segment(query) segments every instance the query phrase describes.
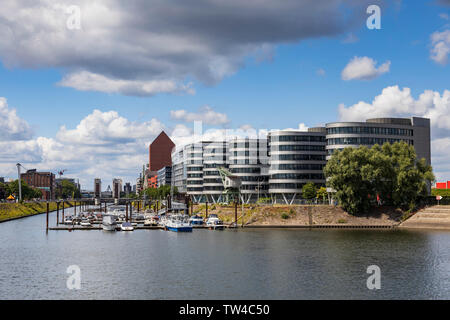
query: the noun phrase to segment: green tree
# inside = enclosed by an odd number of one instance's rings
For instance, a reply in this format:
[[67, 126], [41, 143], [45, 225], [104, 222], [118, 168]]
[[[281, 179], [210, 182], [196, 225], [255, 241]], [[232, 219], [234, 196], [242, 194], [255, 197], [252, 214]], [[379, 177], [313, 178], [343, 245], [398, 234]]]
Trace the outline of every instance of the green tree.
[[328, 197], [327, 189], [325, 187], [321, 187], [317, 190], [316, 197], [316, 198], [321, 200], [326, 201], [327, 195]]
[[305, 184], [304, 184], [302, 188], [302, 197], [309, 200], [314, 198], [316, 195], [317, 189], [314, 183], [313, 182], [309, 182]]
[[73, 199], [81, 198], [81, 193], [76, 184], [75, 184], [68, 180], [62, 180], [59, 184], [56, 189], [56, 194], [57, 198], [63, 198], [65, 199], [70, 198], [75, 198]]
[[[41, 198], [42, 196], [42, 192], [40, 189], [29, 186], [25, 181], [21, 180], [21, 184], [22, 198], [23, 200], [27, 200], [35, 198]], [[19, 184], [17, 179], [13, 181], [6, 184], [5, 190], [7, 194], [6, 197], [7, 197], [11, 194], [15, 195], [17, 199], [19, 196]]]
[[368, 211], [371, 205], [378, 195], [384, 200], [389, 199], [394, 206], [406, 208], [417, 204], [420, 199], [428, 194], [428, 187], [434, 179], [431, 166], [426, 164], [424, 159], [417, 160], [414, 148], [404, 142], [397, 142], [393, 144], [385, 143], [381, 148], [378, 144], [370, 148], [365, 147], [353, 148], [346, 148], [333, 154], [324, 169], [328, 185], [335, 190], [335, 197], [343, 208], [352, 215]]

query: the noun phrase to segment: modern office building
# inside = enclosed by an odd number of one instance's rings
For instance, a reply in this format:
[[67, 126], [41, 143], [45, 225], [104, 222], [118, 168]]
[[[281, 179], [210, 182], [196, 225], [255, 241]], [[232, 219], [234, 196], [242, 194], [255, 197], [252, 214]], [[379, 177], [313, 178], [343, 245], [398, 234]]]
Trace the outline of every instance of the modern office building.
[[414, 146], [418, 159], [425, 158], [428, 164], [431, 164], [430, 135], [430, 119], [415, 117], [409, 118], [381, 118], [369, 119], [364, 122], [336, 122], [326, 124], [326, 129], [327, 157], [329, 158], [335, 150], [341, 150], [347, 147], [357, 147], [362, 145], [371, 147], [376, 144], [382, 145], [386, 142], [392, 143], [402, 141]]
[[206, 201], [215, 203], [218, 202], [223, 202], [223, 193], [224, 189], [221, 177], [218, 168], [221, 167], [227, 167], [228, 147], [228, 142], [221, 140], [223, 141], [214, 141], [203, 143], [203, 170], [202, 174], [193, 173], [187, 174], [189, 179], [189, 175], [194, 179], [202, 179], [203, 192], [201, 201]]
[[172, 172], [172, 168], [171, 166], [167, 166], [162, 168], [157, 172], [157, 187], [160, 187], [166, 185], [171, 185]]
[[186, 166], [186, 193], [192, 197], [194, 202], [200, 202], [203, 194], [203, 148], [208, 142], [201, 142], [199, 143], [193, 143], [188, 145], [184, 148], [183, 155]]
[[184, 146], [176, 149], [172, 154], [172, 179], [171, 184], [176, 187], [179, 193], [186, 194], [186, 181], [187, 177], [186, 168], [186, 164], [184, 158]]
[[245, 203], [257, 201], [258, 197], [270, 197], [273, 203], [293, 204], [302, 198], [302, 188], [307, 182], [312, 182], [319, 186], [325, 186], [326, 182], [323, 171], [326, 162], [335, 150], [363, 145], [370, 146], [387, 142], [405, 141], [414, 147], [419, 158], [424, 158], [431, 164], [430, 147], [430, 119], [413, 117], [409, 119], [401, 118], [384, 118], [370, 119], [365, 122], [341, 122], [329, 123], [324, 127], [311, 128], [306, 131], [292, 130], [279, 130], [269, 132], [267, 139], [236, 138], [225, 141], [205, 142], [183, 146], [172, 153], [172, 185], [177, 186], [179, 192], [192, 196], [194, 202], [223, 202], [223, 184], [217, 168], [223, 167], [241, 179], [241, 200]]
[[326, 155], [325, 128], [311, 128], [307, 131], [296, 131], [283, 130], [270, 132], [268, 136], [270, 153], [269, 184], [269, 193], [274, 203], [281, 203], [292, 204], [297, 199], [301, 198], [303, 185], [309, 182], [313, 182], [317, 185], [325, 185], [325, 180], [323, 172], [323, 168], [326, 163]]
[[264, 198], [268, 197], [269, 182], [269, 173], [268, 140], [266, 139], [235, 138], [228, 143], [229, 149], [228, 158], [229, 156], [229, 171], [240, 178], [241, 182], [240, 192], [241, 196], [241, 201], [245, 203], [254, 202], [262, 197]]
[[55, 174], [48, 172], [39, 172], [35, 169], [25, 171], [27, 172], [21, 174], [21, 179], [25, 182], [30, 186], [40, 189], [42, 192], [42, 199], [51, 200], [55, 199], [55, 191], [56, 185], [55, 178]]
[[126, 184], [125, 182], [124, 188], [124, 192], [127, 198], [128, 198], [128, 197], [132, 192], [132, 188], [131, 183], [127, 182]]

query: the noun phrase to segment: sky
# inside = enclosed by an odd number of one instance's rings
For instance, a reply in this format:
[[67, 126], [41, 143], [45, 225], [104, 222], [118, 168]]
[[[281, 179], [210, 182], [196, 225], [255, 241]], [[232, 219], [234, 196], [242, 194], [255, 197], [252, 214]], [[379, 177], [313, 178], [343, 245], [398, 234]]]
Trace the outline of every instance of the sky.
[[[26, 167], [55, 172], [65, 169], [64, 176], [80, 179], [83, 189], [93, 189], [93, 178], [101, 177], [105, 188], [116, 176], [134, 184], [144, 164], [148, 162], [148, 145], [163, 130], [179, 145], [191, 140], [195, 121], [201, 121], [210, 135], [216, 136], [225, 130], [262, 130], [313, 127], [336, 121], [364, 121], [369, 117], [390, 116], [401, 117], [422, 116], [431, 118], [432, 134], [432, 165], [438, 181], [450, 179], [450, 0], [411, 1], [337, 0], [255, 0], [251, 1], [229, 0], [138, 0], [125, 2], [116, 0], [84, 0], [52, 1], [3, 0], [0, 5], [0, 177], [17, 178], [16, 162]], [[380, 28], [369, 28], [374, 22], [369, 5], [380, 7]]]

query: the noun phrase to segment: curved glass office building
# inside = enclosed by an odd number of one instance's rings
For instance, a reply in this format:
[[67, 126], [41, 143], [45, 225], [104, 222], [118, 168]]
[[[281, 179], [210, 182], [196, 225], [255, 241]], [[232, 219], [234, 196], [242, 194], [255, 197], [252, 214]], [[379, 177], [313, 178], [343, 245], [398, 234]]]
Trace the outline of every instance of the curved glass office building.
[[325, 128], [310, 128], [307, 132], [301, 131], [289, 131], [285, 130], [270, 132], [268, 136], [270, 155], [269, 182], [269, 193], [274, 203], [279, 203], [292, 204], [297, 199], [301, 198], [302, 189], [303, 185], [309, 182], [313, 182], [317, 185], [325, 185], [325, 179], [323, 173], [323, 168], [326, 163], [326, 155]]
[[392, 143], [403, 141], [415, 147], [418, 158], [425, 158], [427, 163], [431, 164], [430, 139], [430, 120], [425, 118], [411, 117], [413, 118], [381, 118], [369, 119], [364, 122], [336, 122], [326, 124], [327, 160], [335, 150], [341, 150], [347, 147], [358, 147], [362, 145], [370, 147], [376, 144], [382, 145], [387, 142]]
[[223, 167], [227, 165], [227, 142], [223, 141], [214, 141], [204, 145], [203, 156], [203, 197], [199, 201], [201, 202], [206, 201], [215, 203], [218, 202], [222, 202], [223, 192], [224, 188], [218, 169], [219, 167]]
[[267, 139], [247, 138], [236, 138], [229, 142], [229, 170], [241, 179], [241, 188], [240, 186], [241, 201], [245, 203], [255, 202], [260, 198], [268, 198], [268, 154]]

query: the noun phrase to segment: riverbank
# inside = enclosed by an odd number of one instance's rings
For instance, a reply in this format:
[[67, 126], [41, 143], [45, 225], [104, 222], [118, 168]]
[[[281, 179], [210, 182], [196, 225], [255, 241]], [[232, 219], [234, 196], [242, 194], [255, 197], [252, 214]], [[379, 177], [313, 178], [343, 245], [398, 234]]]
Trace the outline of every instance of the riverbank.
[[[0, 203], [0, 223], [12, 220], [26, 217], [38, 214], [46, 213], [46, 202], [34, 202], [30, 203]], [[56, 202], [49, 202], [49, 211], [54, 211], [58, 208]], [[65, 208], [71, 207], [74, 205], [69, 202], [65, 202]], [[60, 209], [62, 209], [62, 205], [60, 202]]]
[[[238, 206], [238, 224], [248, 226], [311, 226], [323, 226], [327, 225], [332, 226], [397, 226], [402, 220], [405, 213], [401, 210], [390, 207], [375, 208], [370, 212], [364, 215], [354, 216], [347, 213], [339, 207], [326, 205], [244, 205], [244, 214], [242, 214], [242, 206]], [[234, 206], [219, 205], [210, 204], [208, 207], [208, 214], [216, 214], [226, 223], [234, 222], [235, 216], [235, 210]], [[204, 216], [206, 212], [206, 206], [204, 204], [194, 206], [194, 212], [197, 212]]]

